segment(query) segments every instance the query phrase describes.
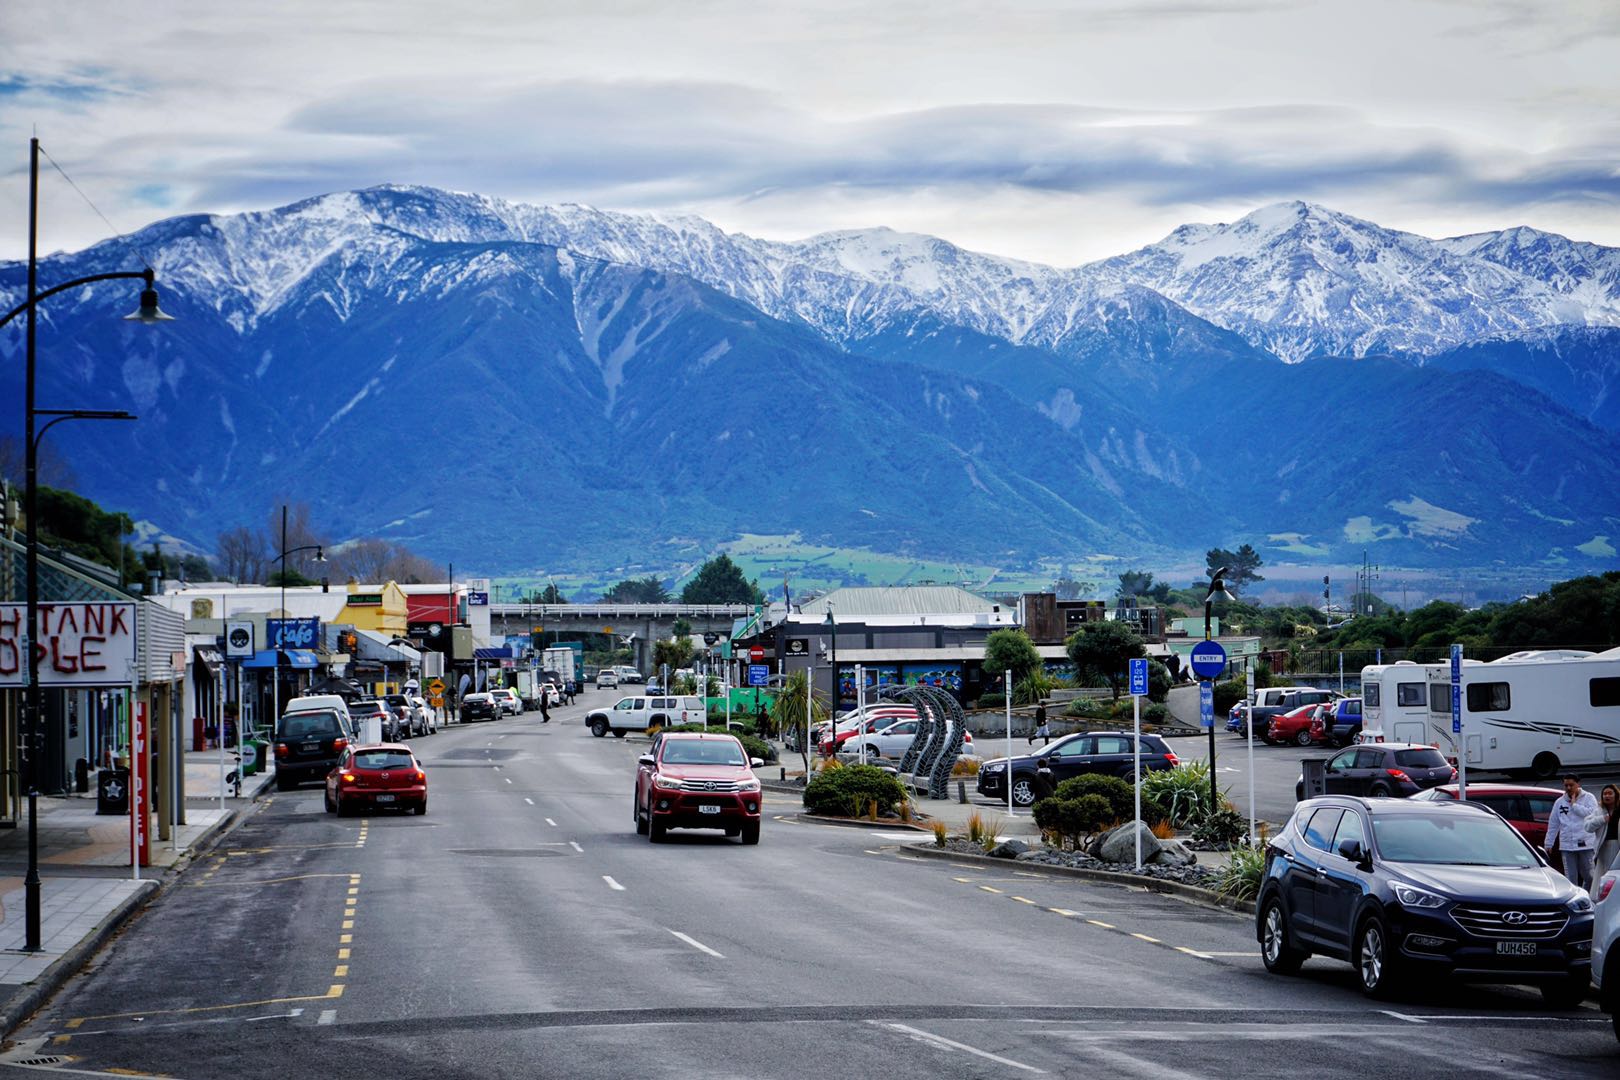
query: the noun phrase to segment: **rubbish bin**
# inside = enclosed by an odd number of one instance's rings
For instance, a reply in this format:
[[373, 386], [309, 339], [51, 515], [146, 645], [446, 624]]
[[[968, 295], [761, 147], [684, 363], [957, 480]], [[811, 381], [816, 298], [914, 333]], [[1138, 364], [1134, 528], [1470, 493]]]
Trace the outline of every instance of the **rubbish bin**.
[[261, 739], [255, 738], [249, 740], [244, 748], [243, 775], [248, 776], [263, 772], [266, 766], [266, 757], [267, 743]]
[[100, 770], [98, 774], [97, 797], [97, 815], [127, 815], [129, 811], [129, 769], [124, 766]]

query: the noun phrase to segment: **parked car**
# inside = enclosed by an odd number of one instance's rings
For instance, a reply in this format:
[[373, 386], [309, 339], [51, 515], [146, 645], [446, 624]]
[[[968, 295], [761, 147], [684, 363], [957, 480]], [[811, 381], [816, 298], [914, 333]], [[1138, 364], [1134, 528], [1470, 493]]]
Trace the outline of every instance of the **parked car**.
[[622, 698], [610, 709], [593, 709], [586, 714], [585, 723], [596, 737], [603, 737], [610, 731], [620, 739], [630, 732], [641, 732], [653, 727], [666, 727], [689, 723], [702, 723], [707, 719], [706, 706], [703, 699], [694, 696], [676, 697], [636, 696]]
[[[1043, 795], [1041, 769], [1049, 770], [1049, 781], [1053, 786], [1072, 777], [1090, 774], [1110, 775], [1130, 779], [1135, 770], [1135, 746], [1132, 733], [1117, 732], [1074, 733], [1024, 755], [987, 760], [980, 767], [977, 784], [979, 794], [1003, 803], [1007, 800], [1007, 785], [1011, 776], [1013, 804], [1022, 807], [1030, 806]], [[1179, 758], [1158, 735], [1143, 735], [1141, 749], [1141, 765], [1144, 773], [1172, 768], [1179, 764]]]
[[[1306, 687], [1292, 687], [1276, 688], [1267, 688], [1264, 698], [1269, 704], [1258, 704], [1251, 710], [1255, 736], [1263, 738], [1273, 717], [1306, 705], [1330, 703], [1343, 696], [1336, 691]], [[1238, 734], [1247, 735], [1246, 731], [1240, 728]], [[1261, 696], [1257, 690], [1257, 697]]]
[[883, 731], [902, 720], [915, 719], [917, 715], [915, 706], [891, 704], [878, 706], [868, 706], [864, 713], [852, 710], [838, 718], [838, 728], [836, 737], [830, 739], [831, 729], [830, 725], [818, 725], [812, 729], [821, 753], [830, 756], [847, 749], [859, 750], [859, 744], [848, 746], [850, 740], [860, 735], [868, 735]]
[[357, 737], [363, 737], [364, 723], [369, 719], [377, 719], [379, 726], [379, 737], [385, 736], [395, 718], [393, 712], [383, 702], [372, 699], [350, 702], [348, 707], [353, 727]]
[[598, 688], [609, 687], [617, 687], [620, 682], [619, 674], [612, 669], [600, 669], [595, 676], [595, 684]]
[[622, 665], [615, 668], [621, 683], [633, 683], [640, 684], [646, 681], [643, 675], [635, 667]]
[[[1436, 748], [1422, 744], [1398, 743], [1360, 744], [1344, 749], [1326, 761], [1324, 769], [1326, 793], [1375, 797], [1406, 797], [1457, 779], [1457, 770]], [[1296, 783], [1296, 800], [1304, 800], [1303, 774]]]
[[401, 721], [402, 728], [398, 738], [412, 738], [427, 734], [427, 715], [425, 706], [418, 707], [409, 694], [386, 694], [382, 699]]
[[1602, 872], [1593, 891], [1596, 908], [1592, 948], [1592, 978], [1601, 1009], [1610, 1015], [1615, 1037], [1620, 1040], [1620, 899], [1615, 899], [1620, 893], [1616, 886], [1620, 881], [1620, 863]]
[[645, 688], [645, 693], [649, 695], [662, 695], [668, 693], [662, 683], [656, 679], [647, 681]]
[[636, 833], [646, 835], [653, 844], [662, 841], [669, 828], [717, 828], [749, 845], [758, 844], [761, 824], [761, 784], [751, 769], [762, 764], [759, 758], [749, 758], [739, 740], [728, 735], [685, 732], [659, 734], [650, 753], [639, 757], [633, 804]]
[[360, 807], [373, 809], [394, 808], [423, 815], [427, 808], [427, 780], [425, 772], [409, 748], [395, 743], [346, 749], [336, 766], [326, 776], [325, 804], [327, 812], [343, 816]]
[[1311, 722], [1317, 712], [1326, 706], [1320, 703], [1300, 704], [1295, 708], [1272, 717], [1264, 731], [1259, 732], [1264, 742], [1270, 745], [1293, 743], [1300, 746], [1312, 745]]
[[[868, 758], [902, 759], [915, 739], [921, 723], [919, 719], [902, 719], [883, 728], [863, 735], [858, 742], [845, 742], [842, 752], [859, 754], [863, 749]], [[971, 732], [965, 732], [961, 754], [974, 754], [974, 747]]]
[[276, 786], [279, 791], [288, 791], [304, 781], [321, 779], [330, 772], [355, 737], [347, 711], [341, 712], [331, 708], [311, 708], [287, 712], [278, 720], [273, 749], [276, 766]]
[[497, 720], [505, 713], [499, 702], [490, 694], [485, 692], [468, 693], [462, 700], [460, 706], [460, 716], [463, 721], [486, 720]]
[[[1546, 831], [1553, 805], [1561, 794], [1561, 790], [1532, 786], [1497, 783], [1469, 783], [1467, 789], [1468, 801], [1483, 805], [1498, 813], [1532, 845], [1544, 848]], [[1429, 801], [1455, 801], [1459, 794], [1459, 785], [1446, 783], [1412, 795], [1413, 799]]]
[[422, 717], [425, 733], [430, 735], [437, 733], [437, 721], [435, 712], [425, 699], [418, 692], [407, 690], [406, 695], [412, 705]]
[[1321, 706], [1313, 716], [1310, 728], [1312, 741], [1318, 745], [1347, 746], [1356, 741], [1362, 729], [1362, 705], [1360, 697], [1340, 699], [1328, 705]]
[[521, 715], [523, 711], [523, 704], [516, 691], [510, 688], [498, 688], [488, 692], [496, 701], [505, 715]]
[[1590, 979], [1594, 916], [1591, 898], [1550, 866], [1521, 836], [1487, 808], [1467, 802], [1439, 802], [1327, 796], [1299, 804], [1286, 827], [1268, 844], [1257, 905], [1256, 933], [1265, 967], [1274, 974], [1292, 974], [1314, 953], [1350, 962], [1365, 994], [1382, 998], [1426, 975], [1469, 981], [1538, 985], [1551, 1006], [1573, 1009], [1584, 998]]

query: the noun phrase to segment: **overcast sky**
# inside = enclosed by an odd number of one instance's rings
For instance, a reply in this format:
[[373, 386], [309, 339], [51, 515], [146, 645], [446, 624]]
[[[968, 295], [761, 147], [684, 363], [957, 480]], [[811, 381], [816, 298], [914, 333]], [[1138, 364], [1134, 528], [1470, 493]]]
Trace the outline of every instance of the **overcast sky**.
[[[1070, 0], [834, 0], [788, 4], [767, 0], [277, 1], [107, 3], [103, 0], [4, 0], [0, 23], [0, 259], [25, 257], [27, 138], [32, 132], [120, 231], [178, 213], [265, 208], [323, 192], [388, 182], [424, 184], [527, 201], [701, 213], [725, 228], [783, 240], [876, 224], [937, 235], [974, 249], [1068, 265], [1140, 247], [1187, 221], [1227, 221], [1275, 200], [1303, 198], [1391, 226], [1437, 236], [1526, 224], [1620, 247], [1620, 0]], [[42, 250], [82, 247], [110, 232], [54, 170], [42, 174]]]

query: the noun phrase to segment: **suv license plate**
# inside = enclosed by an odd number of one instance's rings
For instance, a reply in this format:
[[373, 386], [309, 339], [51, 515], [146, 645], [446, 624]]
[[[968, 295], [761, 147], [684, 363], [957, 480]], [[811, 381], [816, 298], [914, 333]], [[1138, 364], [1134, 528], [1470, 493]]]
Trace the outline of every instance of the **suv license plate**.
[[387, 803], [395, 801], [395, 796], [391, 794], [382, 794], [375, 796], [375, 801], [379, 803]]
[[317, 742], [309, 742], [302, 744], [301, 749], [303, 752], [310, 753], [318, 752], [320, 748], [320, 744]]
[[700, 805], [698, 809], [701, 814], [719, 814], [722, 808], [717, 805]]
[[1535, 942], [1529, 942], [1497, 941], [1495, 948], [1496, 955], [1521, 956], [1536, 956], [1539, 948]]

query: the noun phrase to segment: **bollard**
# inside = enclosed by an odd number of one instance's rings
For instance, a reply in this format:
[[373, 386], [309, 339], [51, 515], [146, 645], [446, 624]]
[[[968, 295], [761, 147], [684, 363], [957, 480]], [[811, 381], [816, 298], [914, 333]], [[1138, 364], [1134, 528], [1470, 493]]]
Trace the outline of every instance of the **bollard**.
[[779, 770], [780, 774], [779, 778], [781, 782], [785, 782], [786, 778], [786, 771], [784, 766]]
[[965, 805], [969, 802], [965, 788], [965, 781], [958, 780], [958, 802]]

